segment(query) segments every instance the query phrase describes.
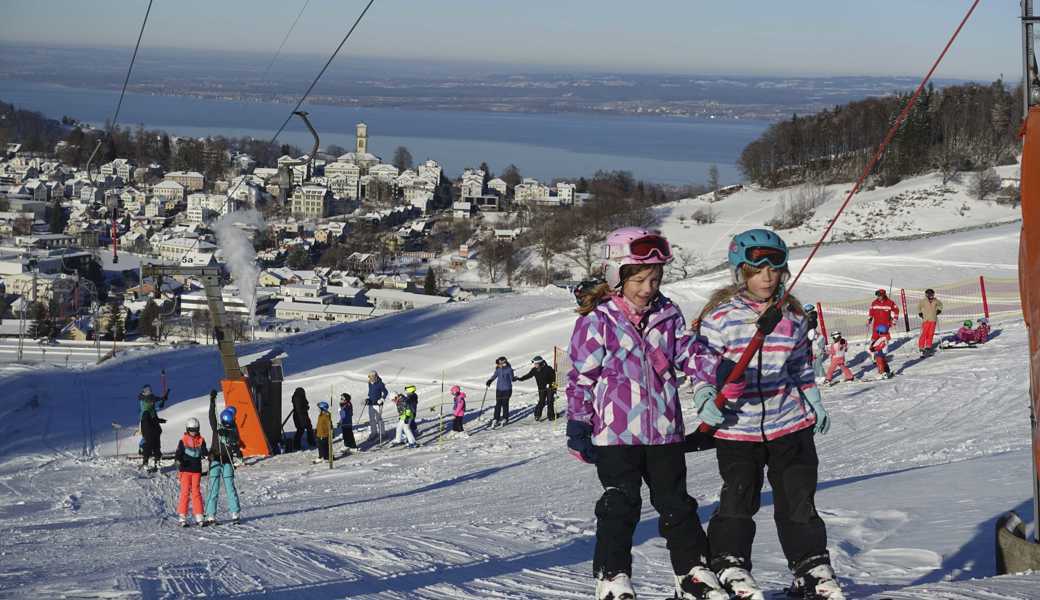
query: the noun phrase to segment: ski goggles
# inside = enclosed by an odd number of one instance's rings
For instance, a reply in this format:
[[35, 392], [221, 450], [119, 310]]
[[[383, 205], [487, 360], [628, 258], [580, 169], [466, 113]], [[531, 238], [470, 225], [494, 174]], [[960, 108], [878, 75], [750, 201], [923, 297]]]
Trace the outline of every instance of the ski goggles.
[[745, 259], [747, 263], [755, 267], [769, 266], [775, 269], [779, 269], [784, 268], [787, 264], [787, 253], [781, 250], [775, 248], [757, 247], [752, 247], [745, 250]]
[[657, 235], [649, 235], [621, 244], [608, 244], [603, 247], [604, 259], [611, 259], [632, 258], [638, 260], [644, 260], [649, 259], [655, 255], [660, 259], [666, 261], [672, 259], [672, 254], [669, 242], [664, 237]]

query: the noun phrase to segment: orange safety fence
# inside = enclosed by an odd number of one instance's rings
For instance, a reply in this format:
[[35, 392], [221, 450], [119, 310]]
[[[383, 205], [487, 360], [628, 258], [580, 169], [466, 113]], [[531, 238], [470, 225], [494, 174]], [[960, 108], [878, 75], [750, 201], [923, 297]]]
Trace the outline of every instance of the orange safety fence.
[[[1013, 277], [984, 277], [931, 286], [935, 293], [935, 297], [943, 303], [943, 311], [939, 318], [938, 331], [957, 329], [965, 319], [975, 321], [980, 317], [986, 316], [995, 321], [1018, 318], [1022, 316], [1018, 279]], [[849, 341], [868, 339], [870, 332], [867, 322], [869, 307], [875, 298], [870, 298], [841, 302], [821, 302], [819, 306], [828, 335], [837, 330]], [[918, 303], [925, 298], [923, 289], [905, 289], [907, 315], [911, 332], [919, 331], [923, 320], [918, 317]], [[906, 321], [898, 287], [894, 288], [888, 296], [899, 306], [900, 316], [893, 325], [893, 336], [906, 332]], [[985, 299], [984, 303], [983, 288], [980, 279], [985, 283]]]

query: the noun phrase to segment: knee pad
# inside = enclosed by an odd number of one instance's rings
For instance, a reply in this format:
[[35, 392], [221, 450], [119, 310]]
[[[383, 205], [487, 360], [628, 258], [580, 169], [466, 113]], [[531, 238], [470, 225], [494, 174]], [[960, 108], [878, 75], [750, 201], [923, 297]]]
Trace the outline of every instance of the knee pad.
[[784, 491], [789, 509], [788, 520], [798, 523], [806, 523], [813, 519], [818, 517], [814, 502], [814, 498], [817, 482], [817, 468], [812, 465], [795, 465], [788, 468], [785, 472], [783, 478]]
[[607, 487], [596, 504], [595, 515], [600, 518], [633, 520], [639, 521], [641, 507], [641, 499], [638, 489], [630, 489], [618, 487]]

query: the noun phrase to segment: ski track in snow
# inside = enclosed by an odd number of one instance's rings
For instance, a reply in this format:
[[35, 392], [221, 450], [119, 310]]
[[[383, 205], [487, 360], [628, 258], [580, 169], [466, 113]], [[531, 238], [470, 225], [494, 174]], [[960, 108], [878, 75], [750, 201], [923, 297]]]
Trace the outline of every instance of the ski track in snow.
[[[595, 523], [593, 507], [601, 491], [594, 470], [569, 458], [563, 447], [564, 421], [533, 423], [534, 385], [517, 387], [511, 406], [517, 420], [496, 431], [476, 414], [495, 355], [506, 354], [523, 375], [529, 357], [566, 344], [575, 315], [567, 297], [528, 294], [426, 310], [281, 340], [288, 354], [285, 402], [296, 385], [307, 389], [312, 406], [331, 391], [351, 391], [359, 408], [368, 370], [379, 369], [393, 392], [412, 382], [420, 389], [420, 449], [377, 447], [339, 459], [334, 468], [311, 462], [313, 451], [252, 461], [237, 473], [245, 520], [239, 525], [181, 529], [176, 522], [177, 479], [171, 467], [152, 477], [139, 471], [135, 461], [116, 456], [110, 422], [134, 423], [137, 389], [165, 367], [173, 392], [162, 447], [172, 450], [184, 419], [195, 415], [206, 425], [207, 394], [220, 369], [212, 347], [159, 354], [135, 351], [97, 369], [8, 374], [0, 410], [0, 597], [135, 598], [321, 598], [449, 600], [589, 598]], [[996, 324], [999, 335], [979, 350], [942, 352], [922, 361], [907, 342], [894, 352], [895, 379], [834, 386], [822, 391], [833, 418], [832, 432], [817, 438], [821, 467], [817, 507], [827, 524], [832, 561], [851, 598], [980, 600], [1040, 598], [1040, 575], [987, 578], [993, 574], [992, 523], [1007, 508], [1028, 515], [1028, 422], [1024, 325], [1020, 320]], [[991, 231], [899, 244], [913, 256], [868, 264], [849, 277], [849, 261], [864, 260], [856, 245], [827, 249], [808, 283], [836, 294], [893, 275], [941, 278], [930, 261], [948, 245], [971, 249], [977, 265], [1009, 265], [1007, 252], [988, 255], [972, 242], [1009, 232]], [[634, 580], [641, 598], [662, 599], [671, 596], [670, 562], [645, 490], [642, 517], [634, 542]], [[772, 520], [772, 497], [767, 484], [759, 517], [754, 557], [756, 578], [770, 591], [779, 591], [791, 582]], [[468, 391], [468, 438], [440, 438], [441, 372]], [[720, 482], [712, 453], [688, 454], [689, 488], [706, 523], [717, 501]], [[690, 316], [701, 290], [716, 286], [726, 275], [714, 274], [668, 287]], [[356, 408], [358, 441], [368, 434], [367, 412]], [[119, 446], [123, 453], [134, 450], [132, 425]], [[854, 371], [874, 367], [853, 355]], [[383, 410], [391, 436], [392, 409]]]

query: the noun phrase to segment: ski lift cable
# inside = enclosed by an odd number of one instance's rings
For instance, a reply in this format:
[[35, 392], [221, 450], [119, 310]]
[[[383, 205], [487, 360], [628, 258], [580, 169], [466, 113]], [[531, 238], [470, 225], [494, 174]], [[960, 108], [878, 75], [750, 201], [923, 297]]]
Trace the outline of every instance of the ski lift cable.
[[[866, 179], [880, 162], [884, 152], [915, 105], [925, 87], [981, 1], [974, 0], [970, 7], [923, 79], [892, 125], [854, 185], [812, 249], [791, 283], [787, 286], [783, 296], [777, 304], [780, 308], [790, 298], [792, 291], [855, 194], [859, 191]], [[766, 334], [762, 329], [758, 329], [739, 359], [736, 366], [726, 378], [724, 383], [730, 383], [741, 378], [754, 355], [761, 348]], [[726, 400], [720, 395], [715, 402], [721, 407]], [[701, 432], [711, 430], [709, 426], [703, 424], [699, 427]]]
[[[282, 133], [294, 115], [299, 109], [316, 86], [340, 51], [352, 35], [376, 0], [369, 0], [366, 5], [317, 75], [267, 144], [272, 145]], [[220, 211], [224, 213], [232, 197], [245, 179], [245, 175], [242, 175], [234, 186], [228, 192]], [[195, 238], [191, 245], [182, 254], [178, 263], [184, 264], [184, 260], [188, 255], [198, 244], [200, 238]]]
[[[139, 33], [122, 87], [113, 117], [110, 124], [110, 133], [115, 128], [135, 62], [154, 0], [150, 0], [140, 28]], [[89, 178], [90, 172], [89, 166], [102, 146], [102, 142], [103, 136], [98, 138], [97, 143], [87, 162], [87, 172]], [[94, 183], [93, 177], [90, 183]]]
[[300, 10], [295, 19], [286, 33], [281, 43], [272, 58], [261, 77], [261, 81], [265, 81], [271, 69], [279, 57], [281, 52], [303, 14], [307, 8], [311, 0], [306, 0], [303, 6]]

